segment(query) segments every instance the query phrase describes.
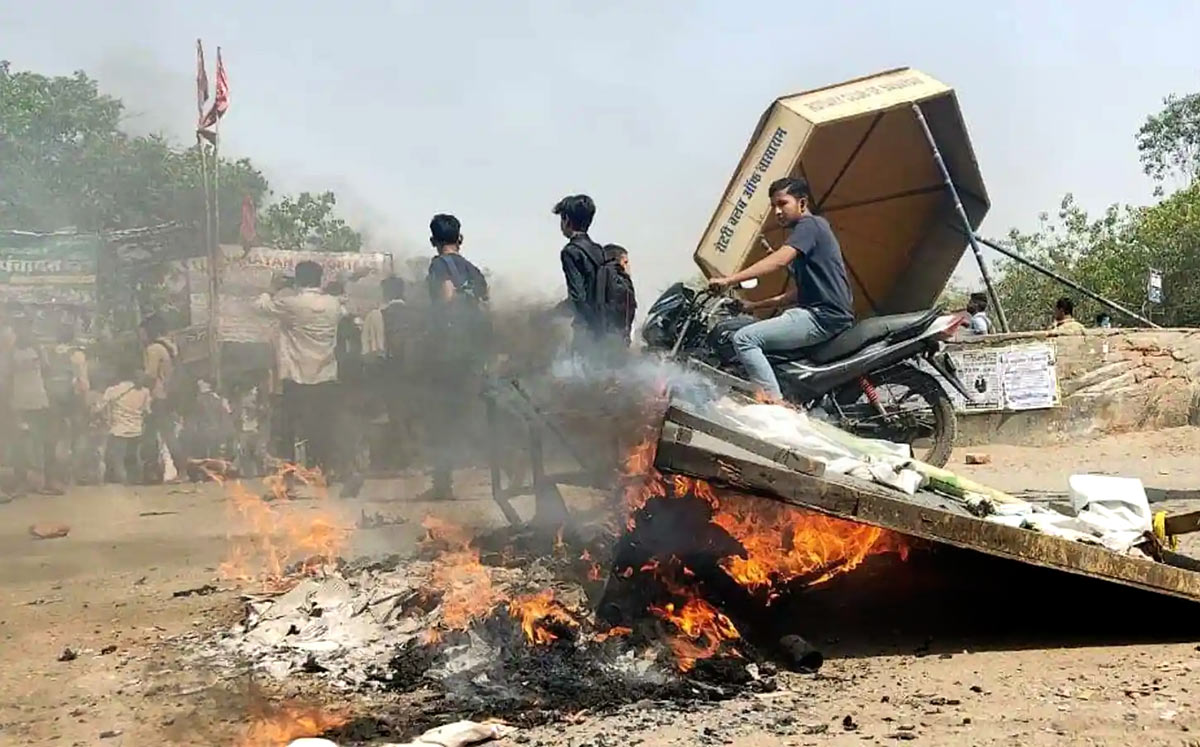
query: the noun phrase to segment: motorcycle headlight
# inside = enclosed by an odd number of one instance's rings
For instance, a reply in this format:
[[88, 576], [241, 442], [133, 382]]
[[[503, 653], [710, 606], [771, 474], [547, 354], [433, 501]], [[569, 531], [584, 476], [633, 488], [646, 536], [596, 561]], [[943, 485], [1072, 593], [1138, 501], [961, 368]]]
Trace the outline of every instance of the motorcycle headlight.
[[646, 320], [642, 329], [642, 338], [646, 345], [650, 347], [666, 347], [670, 345], [669, 337], [664, 327], [661, 315], [651, 315]]

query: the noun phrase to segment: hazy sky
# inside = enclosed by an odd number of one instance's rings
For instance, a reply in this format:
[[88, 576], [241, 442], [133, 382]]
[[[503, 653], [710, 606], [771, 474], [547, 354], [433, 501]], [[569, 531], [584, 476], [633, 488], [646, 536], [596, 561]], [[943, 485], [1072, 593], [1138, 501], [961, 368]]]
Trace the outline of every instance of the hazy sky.
[[500, 274], [519, 273], [557, 293], [562, 285], [556, 257], [562, 242], [549, 208], [565, 192], [587, 191], [600, 205], [593, 236], [630, 248], [643, 305], [668, 281], [695, 272], [689, 258], [760, 113], [775, 96], [907, 64], [955, 86], [994, 205], [983, 232], [1001, 238], [1011, 226], [1029, 228], [1069, 190], [1088, 208], [1148, 198], [1151, 186], [1140, 170], [1132, 136], [1167, 93], [1200, 90], [1199, 2], [972, 2], [735, 3], [731, 2], [352, 2], [36, 2], [5, 2], [0, 10], [0, 55], [20, 68], [58, 75], [83, 68], [130, 106], [129, 128], [190, 140], [194, 117], [194, 40], [204, 38], [211, 74], [220, 43], [231, 81], [232, 106], [222, 126], [224, 153], [250, 156], [268, 174], [276, 191], [333, 188], [378, 248], [425, 254], [428, 218], [437, 211], [455, 212], [463, 221], [469, 255]]

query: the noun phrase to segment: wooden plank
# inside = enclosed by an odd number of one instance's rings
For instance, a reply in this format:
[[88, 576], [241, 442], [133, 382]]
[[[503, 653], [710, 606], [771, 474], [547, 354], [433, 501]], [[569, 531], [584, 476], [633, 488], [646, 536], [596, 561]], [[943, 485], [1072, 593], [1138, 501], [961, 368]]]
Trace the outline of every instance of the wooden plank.
[[880, 485], [833, 474], [820, 478], [703, 449], [699, 447], [667, 440], [659, 442], [655, 464], [660, 471], [680, 473], [741, 489], [754, 494], [842, 518], [965, 549], [983, 552], [991, 555], [1200, 602], [1200, 574], [1161, 563], [1122, 556], [1099, 547], [978, 519], [947, 499], [923, 492], [910, 498]]
[[676, 400], [672, 402], [665, 415], [666, 421], [715, 437], [749, 452], [763, 457], [795, 471], [819, 477], [825, 473], [825, 464], [787, 447], [782, 447], [742, 431], [699, 415], [692, 409]]

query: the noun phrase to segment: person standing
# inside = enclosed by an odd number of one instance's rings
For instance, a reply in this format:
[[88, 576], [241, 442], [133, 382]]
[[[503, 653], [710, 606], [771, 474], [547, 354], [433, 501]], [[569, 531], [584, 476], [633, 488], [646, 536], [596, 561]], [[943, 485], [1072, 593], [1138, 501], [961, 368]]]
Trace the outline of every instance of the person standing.
[[168, 339], [165, 319], [155, 312], [144, 319], [139, 329], [143, 350], [144, 373], [149, 378], [152, 405], [144, 430], [145, 443], [142, 450], [142, 456], [146, 466], [146, 482], [154, 483], [163, 482], [167, 473], [164, 457], [172, 461], [177, 479], [186, 473], [186, 460], [180, 449], [176, 433], [176, 403], [171, 395], [177, 383], [173, 379], [182, 373], [177, 372], [175, 363], [178, 352], [174, 343]]
[[292, 462], [297, 460], [296, 441], [304, 442], [307, 466], [319, 467], [326, 476], [332, 466], [331, 427], [337, 375], [336, 343], [338, 326], [343, 314], [342, 304], [337, 297], [321, 292], [322, 268], [316, 262], [305, 261], [296, 264], [294, 290], [285, 289], [283, 279], [278, 277], [273, 283], [273, 292], [260, 295], [255, 304], [259, 311], [276, 319], [279, 325], [276, 345], [278, 376], [282, 383], [281, 404], [287, 437], [284, 445], [285, 453]]
[[132, 360], [122, 360], [118, 367], [117, 382], [106, 389], [93, 408], [104, 415], [108, 434], [105, 446], [105, 482], [129, 485], [129, 465], [138, 463], [137, 454], [140, 445], [144, 443], [144, 433], [147, 416], [152, 412], [153, 396], [147, 385], [150, 380]]
[[476, 266], [461, 255], [463, 240], [460, 221], [452, 215], [438, 214], [430, 221], [431, 243], [437, 253], [429, 265], [427, 281], [432, 305], [430, 319], [433, 404], [429, 411], [428, 429], [432, 454], [432, 497], [436, 500], [452, 498], [452, 473], [461, 450], [469, 438], [469, 403], [475, 401], [481, 391], [481, 380], [489, 354], [491, 331], [488, 314], [489, 292], [486, 278]]
[[569, 241], [559, 253], [568, 297], [557, 307], [572, 318], [573, 336], [572, 350], [577, 354], [588, 353], [600, 336], [602, 323], [596, 291], [598, 273], [604, 262], [603, 249], [588, 234], [596, 212], [595, 202], [589, 196], [581, 194], [564, 197], [553, 208], [551, 212], [559, 217], [561, 234]]
[[788, 267], [793, 281], [788, 291], [770, 301], [779, 304], [793, 303], [798, 298], [801, 305], [789, 308], [776, 317], [747, 325], [733, 335], [733, 343], [739, 358], [749, 377], [771, 399], [782, 400], [782, 391], [764, 352], [808, 347], [830, 339], [854, 324], [853, 300], [839, 244], [827, 220], [811, 212], [812, 199], [808, 183], [804, 179], [787, 177], [774, 181], [769, 188], [776, 218], [792, 232], [784, 245], [749, 267], [730, 276], [710, 278], [710, 286], [721, 289]]
[[1083, 325], [1073, 317], [1074, 305], [1072, 299], [1065, 297], [1060, 297], [1055, 304], [1053, 331], [1063, 334], [1084, 334], [1085, 330]]
[[420, 342], [413, 313], [405, 299], [406, 287], [404, 280], [398, 277], [387, 277], [380, 283], [384, 304], [366, 315], [363, 326], [363, 347], [369, 368], [368, 376], [377, 401], [386, 412], [387, 424], [384, 441], [378, 461], [389, 469], [402, 469], [409, 466], [414, 440], [411, 420], [414, 409], [409, 404], [415, 388], [411, 379], [413, 364], [419, 350]]
[[987, 314], [988, 304], [987, 294], [983, 292], [975, 292], [970, 295], [966, 309], [968, 316], [968, 329], [971, 335], [987, 335], [992, 333], [992, 324]]
[[[51, 437], [50, 404], [46, 389], [44, 375], [46, 364], [44, 353], [34, 340], [31, 320], [21, 318], [14, 326], [15, 339], [12, 354], [11, 408], [16, 429], [13, 469], [18, 494], [34, 489], [43, 495], [62, 495], [62, 490], [57, 484], [57, 473], [55, 445]], [[30, 472], [40, 466], [42, 480], [35, 486], [30, 480]]]
[[90, 388], [87, 357], [85, 351], [75, 344], [74, 326], [64, 323], [59, 330], [56, 343], [48, 348], [46, 353], [47, 369], [45, 382], [50, 405], [50, 436], [55, 444], [65, 441], [67, 446], [68, 460], [63, 477], [69, 480], [78, 479], [79, 473], [83, 470], [87, 447], [87, 399]]

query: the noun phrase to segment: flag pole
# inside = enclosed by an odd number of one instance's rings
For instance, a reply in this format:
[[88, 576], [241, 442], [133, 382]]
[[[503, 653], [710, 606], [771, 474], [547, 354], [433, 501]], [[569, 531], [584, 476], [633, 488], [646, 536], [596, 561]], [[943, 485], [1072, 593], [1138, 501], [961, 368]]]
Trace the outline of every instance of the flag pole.
[[209, 331], [209, 350], [211, 375], [214, 382], [214, 392], [223, 393], [222, 383], [220, 333], [220, 270], [223, 258], [220, 247], [219, 152], [219, 120], [214, 125], [214, 133], [212, 155], [213, 160], [212, 193], [212, 231], [209, 247], [209, 294], [210, 298]]
[[[203, 138], [197, 129], [197, 153], [199, 160], [202, 179], [201, 183], [204, 199], [203, 243], [205, 256], [211, 255], [211, 203], [209, 191], [209, 182], [207, 164], [207, 158]], [[212, 312], [212, 300], [210, 295], [209, 302], [209, 323], [211, 328]]]

